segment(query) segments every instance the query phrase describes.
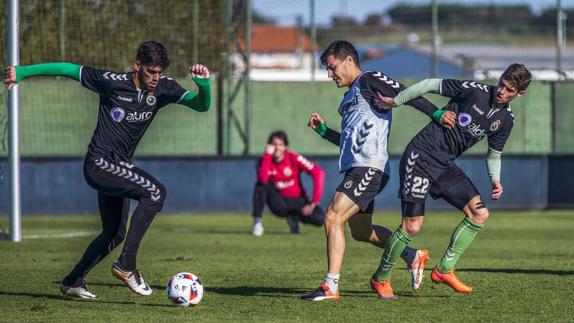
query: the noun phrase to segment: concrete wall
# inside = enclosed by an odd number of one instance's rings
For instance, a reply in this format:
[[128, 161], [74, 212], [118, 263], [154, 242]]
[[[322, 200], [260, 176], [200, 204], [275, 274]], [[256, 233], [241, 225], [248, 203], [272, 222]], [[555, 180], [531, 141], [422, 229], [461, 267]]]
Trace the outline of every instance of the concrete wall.
[[[250, 211], [252, 191], [255, 178], [255, 166], [256, 158], [234, 158], [228, 159], [206, 158], [148, 158], [137, 160], [135, 163], [152, 174], [167, 186], [167, 199], [163, 212]], [[78, 158], [71, 159], [23, 159], [22, 164], [22, 206], [23, 214], [92, 214], [97, 212], [96, 192], [85, 183], [82, 170], [83, 159]], [[468, 156], [459, 160], [458, 164], [463, 168], [482, 194], [488, 206], [493, 209], [540, 209], [548, 206], [548, 156], [503, 156], [502, 182], [505, 190], [503, 198], [499, 201], [490, 201], [490, 188], [485, 166], [484, 156]], [[398, 155], [391, 159], [391, 179], [386, 187], [376, 200], [376, 208], [380, 210], [398, 210], [401, 204], [397, 197], [398, 189]], [[337, 159], [332, 157], [317, 157], [312, 159], [327, 171], [324, 195], [321, 204], [326, 207], [343, 176], [337, 172]], [[8, 213], [8, 185], [7, 162], [4, 158], [0, 163], [0, 213]], [[443, 201], [434, 201], [429, 198], [428, 209], [453, 209]], [[304, 184], [311, 193], [311, 182], [308, 176], [304, 176]], [[574, 164], [574, 158], [569, 159], [570, 170]]]
[[574, 193], [572, 189], [572, 186], [574, 182], [574, 156], [556, 156], [549, 159], [548, 189], [549, 193], [548, 203], [550, 208], [574, 208]]

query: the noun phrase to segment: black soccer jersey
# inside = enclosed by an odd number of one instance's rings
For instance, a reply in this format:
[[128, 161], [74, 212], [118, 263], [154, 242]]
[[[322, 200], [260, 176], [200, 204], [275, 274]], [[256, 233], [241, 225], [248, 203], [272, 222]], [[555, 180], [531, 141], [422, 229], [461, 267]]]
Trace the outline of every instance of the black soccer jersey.
[[447, 167], [452, 166], [455, 158], [487, 136], [489, 148], [501, 153], [513, 127], [514, 123], [514, 116], [509, 105], [502, 108], [497, 108], [494, 100], [496, 96], [496, 87], [469, 81], [445, 79], [441, 81], [439, 94], [452, 98], [445, 109], [457, 113], [457, 123], [454, 129], [447, 129], [434, 122], [430, 123], [417, 134], [408, 145], [428, 155], [429, 160], [433, 160], [439, 165]]
[[113, 161], [121, 161], [130, 162], [137, 145], [159, 109], [170, 103], [177, 103], [184, 97], [187, 91], [172, 79], [162, 76], [158, 82], [157, 86], [153, 91], [138, 89], [134, 84], [131, 73], [119, 73], [82, 66], [80, 73], [80, 83], [85, 87], [99, 94], [100, 99], [97, 124], [88, 148], [87, 159], [92, 160], [103, 157]]

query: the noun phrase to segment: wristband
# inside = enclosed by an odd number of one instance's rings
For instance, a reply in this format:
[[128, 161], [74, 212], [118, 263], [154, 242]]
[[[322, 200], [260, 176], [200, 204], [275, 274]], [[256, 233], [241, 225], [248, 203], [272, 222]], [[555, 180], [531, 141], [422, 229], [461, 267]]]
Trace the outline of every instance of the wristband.
[[436, 122], [442, 125], [442, 117], [445, 112], [446, 114], [446, 110], [441, 109], [437, 109], [432, 115], [432, 119]]
[[313, 129], [313, 130], [321, 136], [323, 137], [325, 134], [327, 130], [327, 127], [326, 122], [324, 122], [320, 124], [320, 125]]

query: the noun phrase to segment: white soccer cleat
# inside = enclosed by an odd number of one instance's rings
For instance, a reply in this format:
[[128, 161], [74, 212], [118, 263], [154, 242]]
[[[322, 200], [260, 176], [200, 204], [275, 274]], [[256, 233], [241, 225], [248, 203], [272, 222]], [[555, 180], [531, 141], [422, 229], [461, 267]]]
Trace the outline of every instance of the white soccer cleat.
[[98, 296], [90, 292], [87, 288], [84, 281], [82, 284], [78, 286], [67, 286], [62, 283], [60, 285], [60, 289], [63, 295], [69, 297], [80, 299], [96, 299], [97, 297]]
[[252, 232], [253, 236], [262, 236], [264, 232], [264, 228], [261, 222], [257, 222], [253, 224]]
[[422, 286], [424, 275], [424, 271], [426, 264], [430, 258], [429, 253], [427, 249], [420, 249], [416, 251], [416, 253], [413, 262], [407, 267], [412, 276], [412, 290], [419, 290]]
[[115, 261], [113, 265], [111, 270], [113, 275], [124, 282], [132, 292], [141, 296], [147, 296], [152, 294], [152, 290], [148, 284], [144, 281], [138, 270], [132, 271], [128, 271], [121, 269], [118, 261]]

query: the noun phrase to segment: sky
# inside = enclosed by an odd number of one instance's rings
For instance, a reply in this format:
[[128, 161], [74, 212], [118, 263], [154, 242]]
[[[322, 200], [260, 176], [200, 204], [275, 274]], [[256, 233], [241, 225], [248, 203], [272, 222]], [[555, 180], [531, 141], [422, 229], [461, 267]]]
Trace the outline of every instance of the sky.
[[[355, 17], [357, 21], [362, 22], [367, 15], [374, 13], [381, 13], [394, 6], [401, 3], [412, 4], [429, 4], [431, 0], [315, 0], [316, 8], [315, 17], [317, 25], [326, 25], [330, 23], [331, 16], [343, 14]], [[303, 16], [304, 25], [309, 23], [309, 6], [310, 0], [253, 0], [253, 9], [262, 14], [274, 18], [279, 24], [286, 25], [291, 25], [295, 23], [295, 19], [299, 15]], [[557, 0], [529, 0], [531, 1], [517, 0], [437, 0], [440, 9], [440, 5], [445, 3], [482, 4], [489, 4], [493, 3], [502, 4], [529, 4], [534, 12], [539, 12], [543, 9], [556, 6]], [[570, 8], [574, 7], [574, 0], [561, 0], [562, 6]], [[574, 20], [574, 17], [569, 17], [569, 20]]]

